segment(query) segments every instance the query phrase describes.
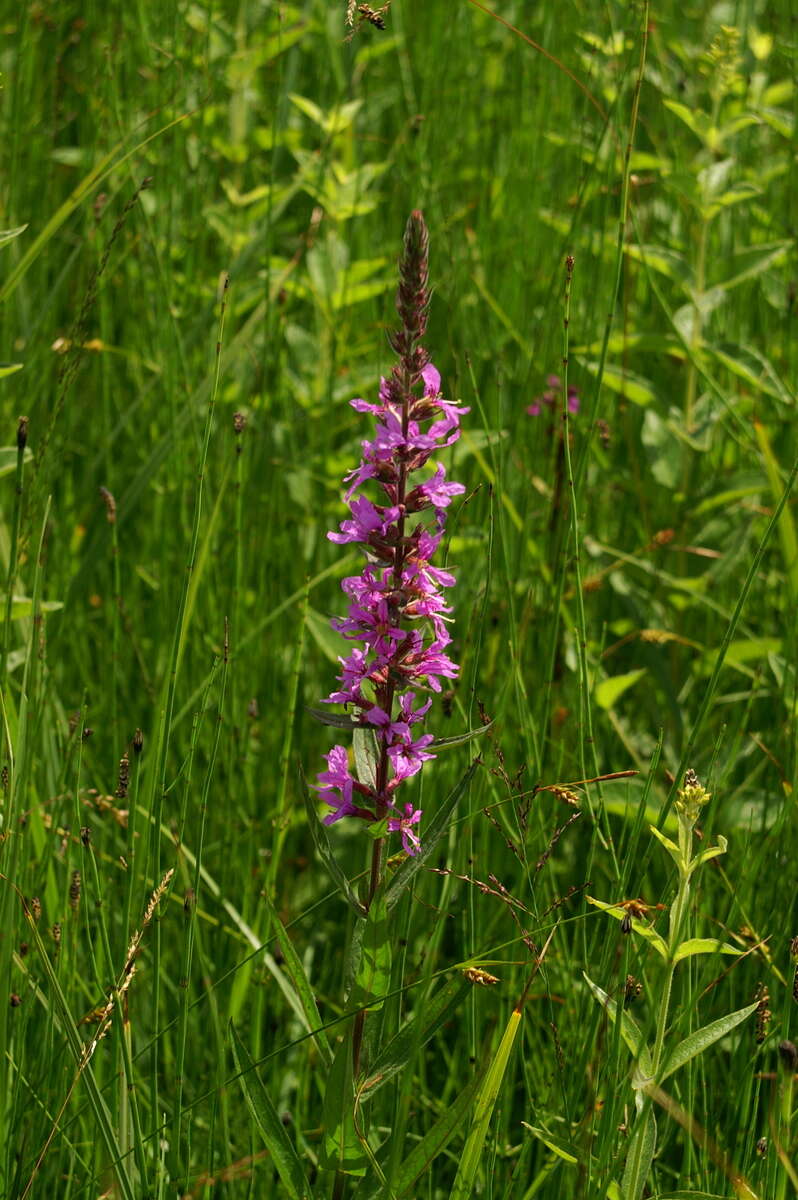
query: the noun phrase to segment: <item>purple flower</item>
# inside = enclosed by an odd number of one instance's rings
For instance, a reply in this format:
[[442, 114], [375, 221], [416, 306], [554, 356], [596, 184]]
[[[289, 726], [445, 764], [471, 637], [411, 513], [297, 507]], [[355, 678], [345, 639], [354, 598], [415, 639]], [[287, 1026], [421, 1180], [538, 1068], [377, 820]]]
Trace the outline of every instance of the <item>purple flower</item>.
[[[547, 388], [543, 393], [535, 398], [532, 404], [525, 409], [530, 416], [539, 416], [544, 407], [553, 408], [559, 404], [561, 398], [562, 384], [560, 377], [556, 375], [549, 375], [546, 380]], [[567, 390], [567, 406], [569, 413], [574, 414], [580, 410], [580, 398], [579, 391], [574, 385], [569, 384]]]
[[391, 810], [398, 814], [388, 818], [388, 831], [401, 833], [403, 848], [407, 854], [414, 855], [418, 853], [421, 847], [418, 835], [414, 832], [413, 827], [418, 824], [422, 815], [421, 810], [414, 810], [411, 803], [406, 803], [404, 816], [399, 815], [397, 810]]
[[[442, 540], [447, 507], [466, 490], [462, 484], [447, 480], [443, 463], [432, 462], [433, 474], [411, 487], [411, 476], [460, 437], [460, 417], [469, 410], [443, 398], [440, 375], [422, 347], [429, 296], [427, 285], [427, 233], [420, 213], [414, 213], [407, 225], [397, 304], [402, 327], [390, 337], [399, 360], [387, 378], [381, 378], [376, 402], [358, 398], [349, 402], [357, 412], [374, 417], [374, 435], [362, 441], [362, 461], [345, 478], [349, 515], [328, 538], [338, 544], [360, 544], [368, 559], [359, 575], [345, 578], [341, 587], [348, 600], [347, 614], [330, 622], [335, 630], [360, 643], [341, 662], [340, 685], [325, 700], [353, 707], [357, 721], [372, 730], [377, 750], [376, 767], [368, 785], [352, 774], [344, 747], [335, 746], [327, 756], [328, 770], [318, 775], [319, 796], [333, 811], [323, 819], [329, 824], [347, 815], [387, 823], [388, 832], [399, 832], [405, 852], [413, 855], [421, 848], [417, 830], [422, 813], [407, 802], [401, 810], [395, 803], [395, 791], [433, 758], [433, 734], [413, 731], [424, 722], [432, 700], [416, 702], [419, 691], [441, 692], [441, 678], [456, 679], [459, 667], [444, 651], [451, 641], [446, 625], [451, 609], [442, 592], [456, 583], [453, 574], [430, 563]], [[355, 794], [365, 797], [363, 808], [355, 805]]]

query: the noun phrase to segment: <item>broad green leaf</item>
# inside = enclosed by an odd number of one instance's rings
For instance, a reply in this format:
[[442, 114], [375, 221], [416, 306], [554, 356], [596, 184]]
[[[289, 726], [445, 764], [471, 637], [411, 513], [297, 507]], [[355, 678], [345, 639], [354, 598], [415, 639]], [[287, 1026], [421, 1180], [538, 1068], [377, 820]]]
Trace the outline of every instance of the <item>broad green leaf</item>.
[[372, 726], [365, 727], [361, 726], [353, 731], [353, 748], [358, 780], [376, 791], [377, 785], [377, 771], [379, 760], [379, 751], [377, 738]]
[[593, 697], [597, 705], [605, 711], [612, 709], [624, 693], [638, 682], [646, 673], [646, 669], [638, 669], [633, 671], [604, 679], [595, 685], [593, 691]]
[[726, 838], [719, 834], [717, 845], [708, 848], [694, 857], [690, 865], [690, 875], [702, 865], [707, 862], [726, 853], [728, 848], [728, 843]]
[[19, 237], [28, 227], [27, 223], [18, 227], [4, 230], [0, 230], [0, 247]]
[[356, 896], [349, 881], [337, 861], [331, 847], [326, 827], [323, 823], [303, 776], [302, 786], [309, 828], [315, 847], [326, 867], [332, 880], [357, 916], [365, 917], [365, 909]]
[[446, 1109], [429, 1131], [404, 1159], [396, 1181], [396, 1193], [404, 1199], [414, 1200], [418, 1193], [415, 1189], [416, 1182], [429, 1167], [436, 1156], [444, 1149], [455, 1132], [465, 1124], [469, 1111], [484, 1077], [484, 1070], [479, 1070], [451, 1104]]
[[[633, 1017], [621, 1007], [620, 1011], [621, 1023], [621, 1036], [634, 1057], [641, 1075], [648, 1080], [652, 1077], [653, 1069], [649, 1050], [645, 1042], [642, 1032]], [[611, 1021], [615, 1024], [618, 1014], [618, 1004], [610, 998], [606, 992], [596, 984], [583, 972], [583, 976], [594, 997], [606, 1011]]]
[[759, 392], [776, 398], [792, 408], [793, 397], [782, 381], [769, 359], [758, 350], [752, 347], [729, 343], [711, 344], [707, 343], [703, 348], [732, 373]]
[[[2, 476], [16, 471], [18, 454], [17, 446], [11, 447], [0, 447], [0, 476]], [[23, 458], [24, 462], [28, 462], [33, 459], [31, 448], [26, 447]]]
[[467, 1200], [473, 1189], [489, 1125], [521, 1020], [522, 1011], [516, 1007], [511, 1014], [497, 1051], [488, 1069], [477, 1093], [474, 1116], [459, 1163], [457, 1173], [450, 1194], [450, 1200]]
[[384, 890], [380, 888], [372, 899], [364, 925], [353, 991], [348, 1000], [349, 1005], [371, 1011], [377, 1010], [390, 989], [392, 956], [392, 937], [387, 915]]
[[408, 1065], [419, 1049], [429, 1041], [450, 1018], [474, 988], [463, 976], [458, 974], [421, 1006], [418, 1011], [398, 1032], [388, 1043], [370, 1066], [368, 1076], [357, 1092], [360, 1103], [365, 1101], [399, 1071]]
[[289, 98], [293, 104], [323, 130], [327, 135], [334, 136], [344, 132], [350, 128], [358, 111], [362, 107], [363, 99], [358, 99], [334, 107], [326, 113], [316, 104], [308, 98], [295, 93], [289, 93]]
[[421, 834], [421, 850], [416, 856], [410, 856], [402, 863], [389, 883], [385, 893], [386, 908], [389, 912], [396, 904], [417, 873], [429, 858], [448, 829], [450, 819], [461, 797], [466, 791], [480, 761], [474, 760], [442, 804], [436, 810], [431, 820]]
[[693, 285], [694, 279], [692, 268], [683, 255], [659, 246], [630, 243], [624, 247], [627, 256], [637, 261], [645, 261], [646, 265], [681, 285], [685, 290], [689, 290]]
[[272, 919], [272, 926], [277, 938], [284, 960], [283, 967], [284, 973], [289, 977], [301, 1005], [309, 1030], [313, 1031], [313, 1037], [322, 1059], [328, 1068], [332, 1063], [333, 1055], [314, 995], [301, 961], [270, 897], [264, 888], [262, 894]]
[[327, 1169], [358, 1176], [365, 1175], [369, 1160], [356, 1131], [354, 1116], [354, 1108], [352, 1025], [350, 1020], [345, 1035], [336, 1048], [333, 1064], [327, 1075], [322, 1121], [323, 1137], [320, 1157], [323, 1166]]
[[[23, 596], [12, 596], [12, 619], [28, 618], [32, 615], [34, 602], [32, 598]], [[41, 601], [40, 606], [41, 611], [45, 613], [60, 611], [64, 606], [63, 602], [55, 601]], [[0, 608], [5, 608], [6, 596], [0, 593]]]
[[[646, 379], [629, 371], [619, 369], [611, 364], [605, 364], [602, 376], [602, 382], [605, 386], [636, 404], [643, 406], [647, 405], [656, 399], [656, 393], [653, 385]], [[598, 376], [600, 365], [598, 361], [582, 360], [581, 364], [592, 376]]]
[[751, 246], [731, 256], [727, 263], [730, 273], [718, 286], [726, 290], [733, 288], [745, 281], [762, 273], [782, 259], [793, 246], [793, 241], [784, 240]]
[[580, 1161], [577, 1149], [568, 1141], [554, 1136], [544, 1129], [530, 1125], [522, 1121], [522, 1125], [558, 1157], [568, 1164], [577, 1165]]
[[682, 942], [677, 948], [673, 959], [675, 963], [692, 956], [717, 953], [735, 956], [739, 956], [744, 952], [715, 938], [693, 938]]
[[656, 1122], [652, 1108], [649, 1104], [638, 1116], [631, 1137], [621, 1187], [624, 1200], [640, 1200], [647, 1180], [656, 1147]]
[[0, 379], [7, 377], [21, 370], [24, 364], [20, 363], [0, 363]]
[[[666, 943], [662, 936], [651, 927], [633, 916], [631, 922], [632, 930], [641, 936], [653, 946], [663, 958], [667, 959], [668, 951]], [[625, 909], [618, 905], [601, 901], [590, 896], [586, 896], [586, 901], [605, 912], [621, 923], [628, 915]]]
[[707, 144], [712, 128], [711, 121], [708, 115], [701, 110], [664, 97], [664, 106], [677, 116], [701, 141]]
[[719, 1040], [756, 1011], [759, 1003], [755, 1002], [741, 1009], [726, 1015], [687, 1036], [672, 1052], [665, 1060], [664, 1069], [658, 1081], [662, 1082], [692, 1059], [704, 1052], [708, 1047]]
[[248, 1109], [258, 1128], [288, 1195], [293, 1200], [310, 1200], [312, 1195], [303, 1166], [266, 1088], [260, 1078], [248, 1052], [231, 1021], [230, 1026], [232, 1056]]

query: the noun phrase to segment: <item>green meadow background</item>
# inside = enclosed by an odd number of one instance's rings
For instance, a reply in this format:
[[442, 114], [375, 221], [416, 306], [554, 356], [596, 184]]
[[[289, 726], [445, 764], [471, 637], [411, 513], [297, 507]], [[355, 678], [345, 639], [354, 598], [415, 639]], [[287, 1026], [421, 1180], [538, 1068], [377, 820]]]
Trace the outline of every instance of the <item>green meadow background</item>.
[[[694, 876], [690, 930], [743, 952], [689, 958], [675, 975], [667, 1044], [760, 1000], [758, 1009], [662, 1085], [655, 1155], [641, 1195], [785, 1198], [798, 1190], [789, 1041], [794, 1032], [797, 540], [791, 487], [796, 446], [796, 19], [793, 2], [638, 3], [394, 0], [378, 27], [360, 16], [347, 28], [345, 0], [82, 3], [37, 0], [0, 6], [0, 570], [3, 700], [0, 877], [0, 1196], [291, 1196], [257, 1114], [262, 1082], [315, 1196], [460, 1196], [469, 1106], [410, 1183], [401, 1167], [493, 1054], [531, 979], [470, 1188], [494, 1199], [621, 1196], [639, 1089], [621, 1020], [624, 990], [638, 1029], [652, 1033], [664, 969], [645, 934], [629, 936], [585, 897], [651, 904], [640, 925], [665, 931], [675, 873], [647, 825], [674, 835], [674, 789], [690, 766], [713, 795], [700, 823], [703, 847], [726, 836], [729, 850]], [[440, 738], [494, 722], [482, 738], [444, 750], [409, 790], [429, 821], [478, 753], [480, 760], [449, 826], [392, 916], [392, 992], [380, 1020], [395, 1029], [449, 986], [458, 999], [371, 1103], [369, 1146], [382, 1165], [337, 1181], [323, 1161], [326, 1054], [342, 1030], [352, 915], [311, 834], [300, 772], [312, 781], [336, 735], [308, 713], [332, 688], [343, 643], [327, 624], [344, 606], [338, 583], [360, 560], [325, 538], [344, 516], [341, 477], [356, 464], [369, 423], [347, 405], [388, 374], [397, 260], [407, 214], [418, 207], [430, 228], [433, 295], [427, 345], [448, 397], [471, 407], [445, 466], [468, 490], [450, 513], [445, 559], [456, 574], [454, 644], [461, 679], [431, 710], [428, 726]], [[360, 825], [342, 823], [329, 832], [336, 861], [356, 888], [372, 848]], [[527, 413], [565, 358], [581, 405], [565, 425], [558, 405]], [[468, 965], [500, 981], [456, 990]], [[584, 974], [611, 998], [612, 1021]]]

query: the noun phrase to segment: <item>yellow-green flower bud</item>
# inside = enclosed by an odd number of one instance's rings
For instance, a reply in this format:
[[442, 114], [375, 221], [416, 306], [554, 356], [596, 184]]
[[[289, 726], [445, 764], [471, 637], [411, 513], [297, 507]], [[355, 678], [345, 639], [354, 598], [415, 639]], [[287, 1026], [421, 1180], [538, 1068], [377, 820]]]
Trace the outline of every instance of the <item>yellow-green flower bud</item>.
[[701, 810], [712, 797], [700, 783], [693, 769], [688, 769], [685, 774], [684, 785], [677, 793], [676, 806], [677, 812], [681, 815], [692, 825], [697, 821]]

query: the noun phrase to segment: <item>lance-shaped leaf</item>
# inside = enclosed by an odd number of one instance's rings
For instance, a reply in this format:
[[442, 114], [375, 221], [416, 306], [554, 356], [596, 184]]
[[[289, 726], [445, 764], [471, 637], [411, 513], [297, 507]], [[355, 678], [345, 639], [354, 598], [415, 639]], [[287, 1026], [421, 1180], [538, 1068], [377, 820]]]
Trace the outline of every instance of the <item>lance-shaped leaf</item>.
[[385, 894], [386, 907], [389, 913], [399, 900], [404, 890], [409, 886], [416, 874], [431, 856], [437, 845], [448, 829], [450, 819], [460, 799], [467, 789], [480, 760], [474, 760], [446, 799], [436, 812], [422, 833], [422, 849], [417, 855], [407, 858], [398, 869], [387, 887]]
[[[653, 1073], [650, 1053], [641, 1030], [632, 1016], [621, 1007], [620, 1012], [622, 1037], [637, 1062], [641, 1076], [645, 1079], [650, 1079]], [[615, 1022], [618, 1015], [618, 1006], [600, 986], [594, 983], [583, 971], [583, 976], [594, 997], [605, 1009], [610, 1019]]]
[[494, 722], [491, 720], [487, 724], [479, 726], [460, 734], [441, 738], [437, 738], [429, 745], [429, 750], [436, 752], [444, 748], [448, 748], [466, 743], [480, 737], [488, 731]]
[[461, 974], [452, 979], [429, 1000], [425, 1000], [416, 1015], [408, 1021], [388, 1043], [370, 1066], [368, 1076], [359, 1089], [358, 1097], [361, 1102], [370, 1098], [380, 1087], [411, 1062], [416, 1052], [432, 1038], [450, 1018], [474, 987]]
[[735, 956], [741, 956], [744, 952], [715, 938], [693, 938], [682, 942], [677, 948], [673, 957], [674, 964], [688, 957], [704, 954], [720, 953]]
[[392, 956], [391, 951], [391, 933], [388, 921], [384, 893], [381, 888], [373, 898], [362, 927], [359, 953], [352, 992], [348, 1000], [349, 1006], [373, 1011], [379, 1007], [390, 989]]
[[362, 727], [363, 722], [355, 718], [350, 715], [337, 713], [312, 707], [306, 707], [306, 711], [320, 723], [329, 726], [349, 731]]
[[258, 1075], [251, 1058], [231, 1020], [230, 1025], [232, 1055], [247, 1106], [261, 1134], [288, 1196], [293, 1200], [311, 1200], [312, 1195], [303, 1166], [266, 1088]]
[[337, 1046], [333, 1063], [327, 1077], [323, 1110], [323, 1136], [320, 1157], [321, 1165], [327, 1169], [350, 1175], [363, 1176], [367, 1170], [369, 1159], [358, 1135], [354, 1118], [354, 1107], [352, 1025], [350, 1020], [345, 1035]]
[[621, 1188], [624, 1200], [640, 1200], [651, 1166], [656, 1146], [656, 1121], [650, 1104], [645, 1111], [639, 1115], [632, 1133]]
[[741, 1023], [757, 1009], [759, 1003], [755, 1002], [739, 1010], [721, 1017], [689, 1035], [678, 1045], [666, 1059], [665, 1067], [658, 1080], [662, 1082], [692, 1059], [699, 1055]]
[[453, 1102], [444, 1111], [442, 1115], [422, 1139], [404, 1159], [395, 1182], [395, 1193], [402, 1198], [414, 1198], [418, 1193], [414, 1190], [416, 1182], [427, 1169], [436, 1156], [444, 1149], [455, 1132], [465, 1123], [468, 1113], [485, 1076], [484, 1070], [479, 1070]]
[[[631, 927], [633, 931], [641, 936], [651, 944], [665, 960], [668, 956], [668, 948], [664, 938], [651, 927], [635, 917], [631, 917]], [[620, 922], [631, 916], [622, 906], [601, 901], [590, 896], [585, 896], [587, 901]]]
[[377, 790], [377, 768], [379, 760], [379, 751], [375, 734], [372, 726], [356, 728], [353, 732], [353, 749], [358, 779], [375, 791]]
[[474, 1116], [459, 1163], [458, 1169], [450, 1195], [450, 1200], [467, 1200], [473, 1188], [489, 1125], [521, 1020], [522, 1010], [519, 1005], [511, 1014], [497, 1051], [488, 1069], [477, 1093]]
[[284, 973], [289, 977], [304, 1014], [308, 1029], [312, 1031], [315, 1043], [327, 1068], [332, 1064], [333, 1055], [312, 989], [299, 957], [267, 892], [263, 890], [262, 895], [267, 904], [284, 962]]
[[579, 1153], [577, 1149], [572, 1143], [553, 1135], [547, 1130], [530, 1125], [522, 1121], [522, 1125], [528, 1130], [561, 1160], [571, 1165], [577, 1165], [580, 1161]]

